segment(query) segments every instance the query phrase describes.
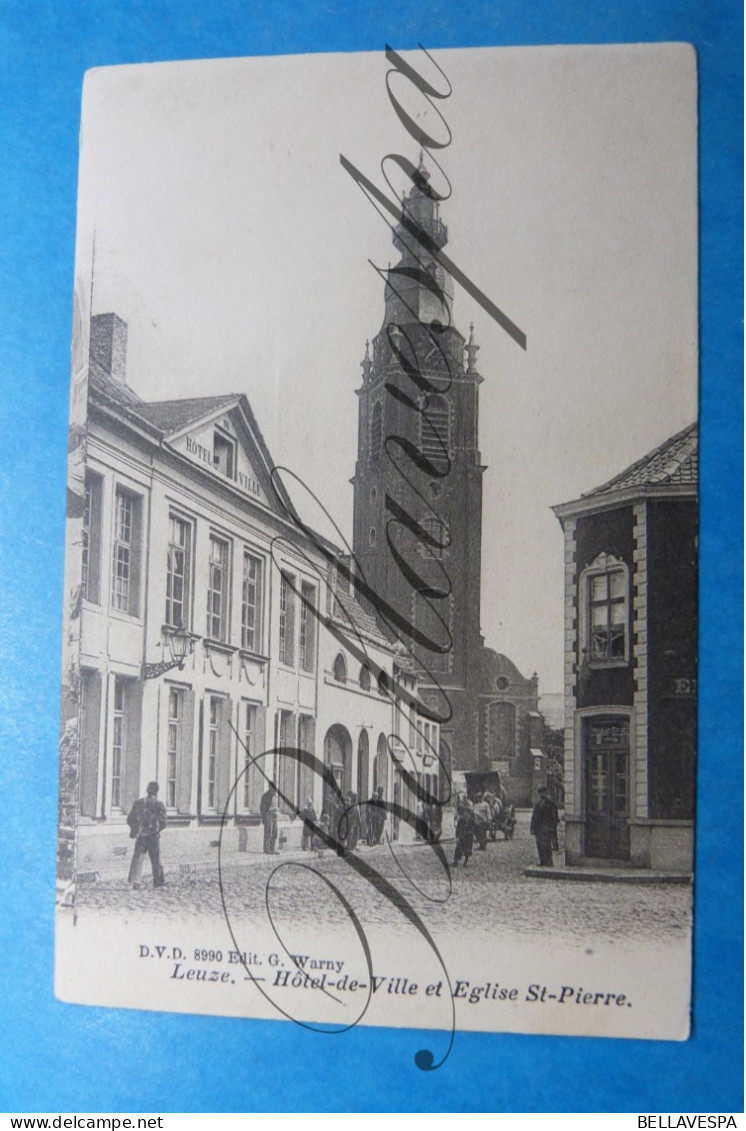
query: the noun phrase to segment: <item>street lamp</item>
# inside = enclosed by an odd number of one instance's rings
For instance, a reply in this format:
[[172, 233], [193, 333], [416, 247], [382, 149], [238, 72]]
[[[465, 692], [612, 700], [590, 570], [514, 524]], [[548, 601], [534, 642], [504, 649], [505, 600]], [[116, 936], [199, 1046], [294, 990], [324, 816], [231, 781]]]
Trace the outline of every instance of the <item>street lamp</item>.
[[186, 656], [193, 653], [195, 637], [180, 624], [174, 629], [164, 628], [163, 633], [166, 639], [171, 656], [171, 661], [166, 660], [151, 664], [144, 663], [142, 676], [145, 680], [155, 678], [176, 667], [183, 671]]

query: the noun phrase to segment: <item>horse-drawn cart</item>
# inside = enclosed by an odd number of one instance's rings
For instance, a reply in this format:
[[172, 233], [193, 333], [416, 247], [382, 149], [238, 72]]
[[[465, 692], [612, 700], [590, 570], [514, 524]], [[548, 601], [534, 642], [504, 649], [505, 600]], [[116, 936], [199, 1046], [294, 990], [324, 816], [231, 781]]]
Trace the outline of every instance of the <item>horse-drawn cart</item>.
[[494, 841], [498, 832], [502, 832], [506, 840], [513, 838], [516, 822], [515, 809], [508, 799], [499, 770], [491, 771], [463, 771], [466, 787], [466, 795], [475, 807], [476, 835], [481, 847], [486, 845], [487, 836]]

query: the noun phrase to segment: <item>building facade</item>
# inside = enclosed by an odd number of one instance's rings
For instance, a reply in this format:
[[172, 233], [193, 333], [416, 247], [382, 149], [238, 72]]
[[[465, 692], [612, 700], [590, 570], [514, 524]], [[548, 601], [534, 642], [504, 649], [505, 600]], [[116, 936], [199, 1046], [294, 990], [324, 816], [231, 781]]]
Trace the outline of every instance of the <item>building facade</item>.
[[[188, 859], [213, 854], [222, 835], [224, 846], [251, 849], [261, 845], [259, 801], [271, 780], [279, 787], [281, 841], [292, 847], [301, 837], [296, 813], [310, 797], [320, 816], [326, 790], [318, 773], [281, 749], [307, 751], [324, 762], [342, 789], [365, 801], [377, 786], [417, 808], [412, 794], [403, 792], [395, 767], [404, 760], [397, 728], [400, 711], [395, 650], [339, 579], [334, 561], [341, 553], [323, 540], [305, 535], [280, 484], [272, 479], [272, 462], [246, 396], [232, 395], [154, 402], [143, 402], [126, 383], [126, 325], [112, 313], [91, 319], [83, 498], [77, 523], [80, 582], [71, 622], [76, 624], [78, 671], [76, 798], [77, 871], [100, 871], [127, 850], [127, 814], [150, 780], [157, 780], [168, 813], [170, 850]], [[428, 773], [421, 741], [432, 722], [415, 718], [415, 737], [405, 754], [416, 781]], [[175, 639], [186, 635], [189, 647], [181, 666], [169, 660]], [[414, 838], [414, 829], [402, 821], [401, 837]]]
[[393, 239], [401, 260], [387, 271], [383, 322], [362, 362], [363, 380], [359, 391], [358, 454], [354, 479], [354, 555], [363, 579], [376, 594], [384, 594], [389, 606], [382, 618], [385, 632], [398, 636], [416, 658], [422, 698], [434, 711], [453, 714], [441, 727], [441, 761], [445, 772], [499, 768], [513, 780], [506, 783], [515, 803], [529, 803], [533, 770], [530, 754], [529, 712], [538, 712], [538, 679], [524, 677], [508, 658], [484, 646], [480, 625], [483, 466], [478, 441], [479, 388], [484, 380], [475, 367], [478, 348], [472, 331], [468, 342], [453, 323], [453, 281], [436, 259], [413, 237], [408, 225], [414, 224], [438, 250], [447, 243], [447, 229], [440, 217], [438, 200], [429, 188], [429, 174], [421, 163], [414, 186], [401, 204], [408, 223], [396, 226]]
[[565, 546], [565, 756], [566, 853], [568, 865], [599, 858], [627, 861], [639, 867], [678, 872], [692, 871], [696, 734], [698, 451], [697, 426], [691, 425], [602, 486], [578, 499], [553, 508], [563, 527]]

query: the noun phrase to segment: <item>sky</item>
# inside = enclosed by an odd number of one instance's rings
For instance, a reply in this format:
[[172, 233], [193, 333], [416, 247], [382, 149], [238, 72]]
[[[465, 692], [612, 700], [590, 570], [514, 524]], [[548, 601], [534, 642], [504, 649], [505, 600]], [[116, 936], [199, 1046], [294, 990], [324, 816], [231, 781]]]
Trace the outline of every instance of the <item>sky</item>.
[[[400, 74], [389, 85], [400, 106], [444, 147], [426, 155], [435, 188], [446, 186], [432, 159], [436, 158], [453, 191], [440, 210], [449, 231], [448, 255], [527, 336], [525, 351], [457, 284], [453, 320], [466, 337], [472, 320], [480, 350], [480, 445], [484, 474], [481, 622], [487, 645], [507, 654], [527, 676], [536, 670], [545, 693], [562, 689], [563, 545], [560, 525], [549, 508], [598, 486], [697, 417], [696, 84], [693, 52], [683, 44], [636, 45], [450, 50], [432, 54], [443, 74], [419, 51], [404, 56], [435, 88], [452, 94], [429, 105]], [[220, 60], [98, 69], [86, 75], [81, 136], [76, 286], [92, 314], [114, 311], [129, 324], [127, 383], [145, 400], [245, 392], [274, 461], [304, 477], [351, 539], [360, 361], [383, 320], [383, 283], [374, 269], [398, 261], [386, 224], [340, 164], [340, 153], [385, 191], [381, 162], [388, 153], [418, 159], [418, 150], [387, 93], [388, 62], [382, 53]], [[406, 186], [390, 161], [384, 167], [398, 190]]]

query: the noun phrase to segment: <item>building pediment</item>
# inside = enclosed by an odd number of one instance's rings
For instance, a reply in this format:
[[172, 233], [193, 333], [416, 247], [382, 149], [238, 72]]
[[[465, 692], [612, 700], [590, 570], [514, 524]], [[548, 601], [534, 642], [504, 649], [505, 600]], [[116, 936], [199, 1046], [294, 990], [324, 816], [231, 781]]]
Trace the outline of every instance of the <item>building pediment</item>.
[[217, 481], [228, 485], [246, 498], [287, 515], [293, 512], [291, 504], [277, 476], [273, 476], [274, 466], [246, 397], [240, 396], [207, 399], [203, 412], [196, 411], [175, 421], [176, 426], [165, 432], [164, 442], [175, 452]]
[[181, 432], [168, 441], [171, 447], [192, 462], [221, 480], [226, 480], [242, 493], [266, 505], [271, 505], [269, 494], [271, 487], [266, 483], [267, 473], [262, 460], [246, 431], [235, 418], [234, 412], [223, 412]]

